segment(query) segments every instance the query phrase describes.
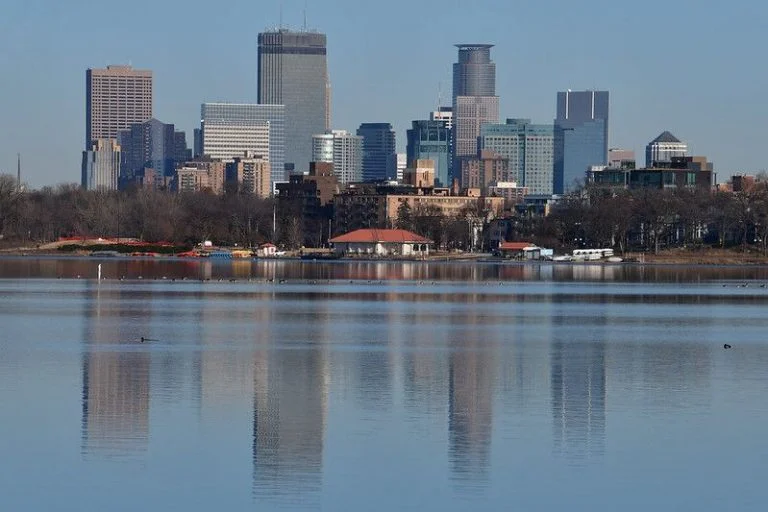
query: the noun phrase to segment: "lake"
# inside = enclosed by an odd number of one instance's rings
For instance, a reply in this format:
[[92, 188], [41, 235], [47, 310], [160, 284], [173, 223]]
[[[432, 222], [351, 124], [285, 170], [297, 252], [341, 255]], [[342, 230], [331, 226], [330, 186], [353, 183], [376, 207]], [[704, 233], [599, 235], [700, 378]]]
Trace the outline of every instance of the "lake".
[[768, 506], [768, 458], [768, 268], [607, 265], [384, 262], [228, 261], [1, 257], [0, 262], [0, 500], [3, 510], [448, 510], [645, 510], [762, 511]]

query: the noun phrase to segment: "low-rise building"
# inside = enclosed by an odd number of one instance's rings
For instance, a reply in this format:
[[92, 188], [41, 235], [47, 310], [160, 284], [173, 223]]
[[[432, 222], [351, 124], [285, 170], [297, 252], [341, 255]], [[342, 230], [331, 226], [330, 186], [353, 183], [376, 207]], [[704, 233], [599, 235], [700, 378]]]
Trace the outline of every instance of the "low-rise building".
[[345, 232], [363, 228], [383, 228], [395, 225], [402, 209], [406, 207], [415, 214], [426, 211], [438, 213], [446, 217], [457, 217], [470, 216], [487, 220], [499, 217], [503, 213], [505, 201], [503, 197], [483, 196], [478, 189], [465, 190], [462, 195], [454, 195], [449, 188], [421, 188], [406, 186], [393, 186], [377, 184], [355, 184], [334, 197], [335, 232]]
[[429, 254], [431, 240], [409, 231], [397, 229], [359, 229], [330, 239], [337, 254], [346, 255], [397, 256], [407, 256], [424, 257]]
[[528, 242], [501, 242], [497, 250], [497, 254], [502, 257], [520, 260], [539, 260], [541, 257], [541, 249], [533, 244]]
[[654, 167], [641, 169], [623, 168], [603, 168], [597, 167], [590, 169], [587, 173], [587, 182], [608, 187], [637, 189], [642, 188], [674, 189], [679, 188], [696, 188], [711, 189], [716, 180], [712, 162], [707, 161], [706, 157], [696, 156], [672, 156], [670, 162], [657, 162]]

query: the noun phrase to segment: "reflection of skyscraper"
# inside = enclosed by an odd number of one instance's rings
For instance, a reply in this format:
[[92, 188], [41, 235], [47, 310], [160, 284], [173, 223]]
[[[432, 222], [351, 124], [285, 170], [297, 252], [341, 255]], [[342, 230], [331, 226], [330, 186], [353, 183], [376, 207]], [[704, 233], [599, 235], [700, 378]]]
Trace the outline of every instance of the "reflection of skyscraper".
[[492, 427], [492, 364], [480, 350], [453, 352], [450, 357], [449, 368], [449, 432], [450, 456], [454, 471], [457, 477], [470, 480], [484, 478], [489, 464]]
[[318, 491], [321, 483], [323, 448], [327, 410], [327, 371], [324, 355], [317, 351], [291, 351], [263, 352], [256, 355], [254, 374], [253, 449], [253, 476], [255, 493], [265, 498], [273, 497], [282, 490], [290, 489], [292, 495]]
[[150, 381], [150, 357], [147, 352], [127, 350], [123, 344], [108, 348], [102, 344], [112, 342], [115, 338], [120, 339], [120, 325], [115, 325], [115, 317], [101, 312], [111, 309], [109, 303], [119, 301], [119, 297], [104, 290], [93, 292], [96, 296], [93, 301], [85, 301], [96, 309], [85, 311], [86, 322], [84, 338], [88, 345], [83, 360], [82, 405], [82, 450], [86, 454], [122, 455], [146, 449], [149, 431]]
[[602, 453], [604, 444], [606, 415], [605, 410], [606, 395], [605, 350], [604, 343], [583, 343], [558, 341], [553, 344], [551, 371], [552, 408], [555, 448], [574, 458], [588, 457]]

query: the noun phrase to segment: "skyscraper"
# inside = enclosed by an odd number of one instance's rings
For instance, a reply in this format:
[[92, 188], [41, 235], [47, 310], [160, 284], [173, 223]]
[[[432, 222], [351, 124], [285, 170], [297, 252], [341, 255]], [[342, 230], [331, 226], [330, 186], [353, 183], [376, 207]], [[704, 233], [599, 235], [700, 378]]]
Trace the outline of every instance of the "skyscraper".
[[509, 179], [521, 186], [527, 187], [530, 194], [552, 194], [553, 178], [553, 161], [554, 129], [553, 125], [545, 125], [531, 124], [530, 119], [507, 119], [505, 124], [486, 124], [481, 129], [480, 145], [481, 149], [489, 149], [509, 160]]
[[84, 151], [82, 155], [81, 180], [81, 186], [87, 190], [117, 190], [121, 158], [121, 148], [114, 139], [98, 139], [93, 142], [88, 150]]
[[341, 184], [362, 181], [362, 137], [351, 134], [343, 130], [333, 130], [322, 134], [317, 134], [312, 137], [313, 152], [312, 157], [312, 162], [333, 162], [334, 173]]
[[363, 158], [362, 163], [363, 181], [382, 181], [388, 179], [393, 179], [396, 175], [396, 149], [395, 134], [390, 123], [362, 123], [357, 131], [357, 135], [362, 137]]
[[129, 177], [145, 168], [152, 168], [161, 176], [170, 176], [174, 174], [176, 164], [191, 159], [186, 143], [184, 132], [176, 132], [174, 124], [165, 124], [153, 118], [148, 121], [132, 125], [129, 130], [121, 130], [118, 134], [118, 142], [122, 150], [121, 177]]
[[330, 122], [328, 115], [330, 100], [330, 87], [328, 76], [326, 58], [326, 34], [310, 32], [297, 32], [282, 29], [272, 32], [260, 33], [258, 37], [258, 104], [285, 105], [285, 142], [286, 146], [285, 163], [288, 170], [303, 170], [308, 168], [312, 153], [312, 135], [325, 132]]
[[152, 118], [153, 112], [153, 93], [152, 72], [148, 70], [136, 70], [132, 66], [109, 66], [105, 69], [87, 69], [86, 74], [86, 150], [91, 148], [93, 142], [99, 139], [116, 140], [119, 131], [129, 129], [133, 124], [142, 123]]
[[557, 93], [557, 116], [555, 120], [554, 161], [554, 179], [553, 188], [555, 194], [561, 194], [571, 189], [576, 181], [584, 180], [588, 167], [596, 165], [606, 165], [608, 149], [609, 95], [608, 91], [569, 91]]
[[412, 165], [414, 161], [426, 159], [434, 161], [435, 167], [435, 178], [440, 186], [449, 186], [451, 182], [451, 156], [450, 152], [451, 144], [451, 131], [446, 125], [446, 121], [434, 120], [414, 120], [412, 124], [412, 128], [407, 131], [407, 159], [408, 165]]
[[653, 167], [656, 162], [663, 163], [670, 163], [673, 157], [684, 157], [688, 155], [688, 147], [686, 143], [681, 141], [668, 131], [664, 131], [646, 146], [646, 167]]
[[[243, 157], [246, 150], [262, 156], [269, 156], [272, 183], [286, 181], [284, 166], [286, 147], [284, 105], [220, 103], [204, 103], [201, 108], [201, 137], [202, 154], [216, 158], [230, 161], [235, 157]], [[267, 126], [268, 134], [267, 150], [257, 139], [264, 136], [264, 126]]]
[[494, 46], [489, 44], [458, 44], [458, 62], [453, 64], [453, 151], [454, 163], [461, 156], [477, 156], [477, 139], [480, 134], [480, 125], [488, 123], [499, 123], [499, 101], [495, 88], [495, 64], [490, 59], [490, 49]]

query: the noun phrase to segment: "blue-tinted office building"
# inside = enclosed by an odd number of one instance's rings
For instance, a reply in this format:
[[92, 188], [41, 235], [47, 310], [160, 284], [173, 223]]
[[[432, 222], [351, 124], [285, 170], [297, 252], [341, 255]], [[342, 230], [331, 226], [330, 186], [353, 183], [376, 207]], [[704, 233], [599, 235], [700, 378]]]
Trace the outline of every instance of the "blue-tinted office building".
[[362, 137], [362, 148], [363, 152], [362, 163], [362, 173], [363, 181], [370, 182], [396, 178], [396, 138], [395, 133], [390, 123], [362, 123], [357, 131], [357, 136]]
[[412, 128], [407, 131], [407, 165], [411, 166], [416, 159], [429, 159], [435, 161], [435, 178], [438, 186], [449, 186], [452, 180], [451, 163], [452, 131], [443, 120], [417, 120], [412, 122]]
[[485, 124], [481, 126], [480, 148], [491, 150], [509, 160], [509, 174], [510, 180], [528, 188], [530, 194], [546, 194], [551, 195], [553, 191], [553, 161], [554, 129], [553, 125], [532, 124], [529, 119], [507, 119], [505, 124]]
[[557, 93], [557, 115], [554, 125], [554, 194], [562, 194], [571, 190], [577, 182], [584, 182], [588, 167], [607, 164], [608, 147], [609, 91], [569, 91]]

